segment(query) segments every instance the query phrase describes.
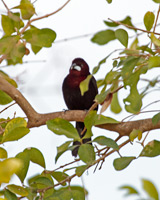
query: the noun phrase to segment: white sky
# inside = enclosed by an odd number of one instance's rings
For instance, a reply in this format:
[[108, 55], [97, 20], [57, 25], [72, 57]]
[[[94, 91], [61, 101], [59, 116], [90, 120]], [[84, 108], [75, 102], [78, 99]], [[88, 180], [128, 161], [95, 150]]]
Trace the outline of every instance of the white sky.
[[[116, 48], [123, 48], [121, 44], [117, 41], [111, 43], [106, 46], [99, 46], [90, 42], [90, 37], [86, 37], [78, 39], [53, 44], [52, 48], [43, 50], [36, 56], [31, 53], [30, 55], [25, 57], [25, 61], [37, 61], [46, 60], [43, 62], [31, 63], [14, 67], [6, 68], [5, 71], [15, 77], [20, 74], [19, 78], [22, 82], [19, 83], [19, 88], [35, 109], [39, 112], [44, 113], [60, 111], [66, 108], [62, 95], [61, 87], [64, 77], [67, 75], [72, 59], [76, 57], [82, 57], [88, 62], [91, 70], [103, 58]], [[49, 27], [56, 31], [57, 35], [56, 41], [63, 39], [97, 32], [108, 28], [102, 23], [109, 18], [116, 20], [120, 20], [124, 18], [128, 15], [132, 16], [133, 23], [140, 27], [144, 28], [142, 23], [144, 14], [148, 11], [152, 11], [156, 13], [158, 9], [158, 5], [149, 0], [137, 0], [133, 1], [125, 0], [113, 0], [112, 4], [107, 4], [105, 0], [94, 1], [92, 0], [72, 0], [62, 11], [51, 17], [32, 24], [40, 28]], [[119, 155], [115, 154], [106, 159], [102, 169], [93, 173], [94, 167], [87, 172], [83, 177], [85, 185], [89, 193], [88, 200], [120, 200], [124, 199], [123, 192], [119, 191], [117, 188], [125, 184], [130, 184], [136, 187], [141, 187], [140, 178], [147, 178], [152, 180], [158, 185], [160, 180], [159, 167], [159, 157], [150, 159], [146, 158], [141, 158], [133, 162], [129, 167], [122, 171], [118, 172], [114, 170], [113, 161]], [[6, 143], [3, 148], [8, 149], [9, 156], [15, 156], [18, 152], [22, 151], [27, 147], [35, 147], [40, 149], [46, 158], [47, 169], [53, 169], [65, 163], [69, 162], [73, 159], [69, 152], [60, 158], [55, 167], [54, 158], [56, 154], [56, 147], [65, 142], [66, 138], [54, 135], [44, 126], [32, 129], [30, 133], [18, 142]], [[60, 1], [38, 0], [35, 4], [37, 14], [40, 16], [52, 12], [61, 6], [65, 1]], [[127, 156], [138, 155], [142, 148], [136, 142], [133, 146], [129, 145], [123, 148], [121, 152], [122, 156]], [[103, 76], [110, 68], [112, 61], [112, 59], [102, 66], [100, 73], [95, 76], [97, 79]], [[27, 176], [29, 176], [41, 171], [42, 169], [36, 165], [32, 165]], [[94, 129], [95, 136], [104, 134], [109, 137], [113, 135], [111, 132], [97, 129]], [[114, 117], [119, 120], [128, 115], [127, 113], [116, 116], [108, 110], [105, 115]], [[8, 116], [8, 112], [12, 117], [16, 106], [3, 113], [2, 117]], [[17, 0], [14, 1], [6, 0], [7, 5], [10, 7], [17, 5], [19, 1]], [[158, 139], [158, 130], [150, 134], [148, 140], [153, 139], [152, 135]], [[76, 177], [73, 181], [74, 184], [81, 184], [81, 180]], [[16, 116], [24, 116], [19, 108], [16, 112]], [[0, 12], [4, 13], [5, 9], [0, 1]], [[146, 104], [152, 101], [150, 99], [145, 101]], [[131, 36], [135, 33], [131, 31]], [[124, 92], [120, 95], [126, 95]], [[149, 114], [147, 117], [151, 117]]]

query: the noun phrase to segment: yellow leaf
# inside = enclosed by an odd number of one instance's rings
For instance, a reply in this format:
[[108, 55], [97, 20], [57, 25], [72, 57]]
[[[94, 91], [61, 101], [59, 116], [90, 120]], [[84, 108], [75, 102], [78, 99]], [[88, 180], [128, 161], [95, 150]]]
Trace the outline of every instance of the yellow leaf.
[[5, 160], [1, 162], [0, 163], [0, 184], [3, 183], [8, 183], [10, 180], [11, 176], [17, 172], [22, 166], [22, 161], [21, 163], [20, 159], [16, 158], [10, 158]]

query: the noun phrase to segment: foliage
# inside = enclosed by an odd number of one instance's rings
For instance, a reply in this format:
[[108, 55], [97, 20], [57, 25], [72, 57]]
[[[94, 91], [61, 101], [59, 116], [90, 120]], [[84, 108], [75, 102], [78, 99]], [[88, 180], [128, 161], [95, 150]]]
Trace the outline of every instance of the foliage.
[[151, 181], [146, 179], [142, 179], [141, 181], [142, 183], [142, 187], [145, 192], [147, 196], [146, 198], [142, 198], [142, 196], [140, 192], [138, 190], [131, 186], [127, 185], [121, 186], [120, 189], [122, 190], [126, 190], [126, 194], [125, 195], [126, 197], [130, 197], [134, 195], [137, 197], [139, 197], [139, 199], [145, 199], [143, 200], [147, 199], [146, 200], [148, 199], [159, 200], [159, 196], [158, 191], [156, 188], [156, 187]]
[[[118, 145], [118, 140], [124, 135], [119, 133], [119, 137], [114, 140], [103, 135], [99, 135], [90, 142], [80, 145], [78, 152], [79, 158], [55, 170], [47, 170], [44, 156], [39, 149], [32, 147], [27, 148], [20, 152], [12, 158], [8, 158], [8, 151], [1, 145], [11, 141], [19, 140], [30, 132], [29, 128], [30, 116], [26, 114], [27, 119], [20, 117], [16, 117], [4, 119], [0, 118], [0, 180], [1, 188], [0, 195], [1, 199], [11, 199], [15, 200], [25, 197], [30, 200], [38, 199], [51, 200], [61, 200], [59, 199], [74, 200], [84, 199], [87, 192], [83, 187], [70, 185], [71, 180], [76, 176], [80, 177], [89, 168], [104, 162], [106, 157], [117, 151], [120, 156], [113, 161], [113, 165], [116, 170], [123, 170], [134, 161], [143, 157], [154, 157], [160, 155], [160, 141], [153, 140], [144, 145], [145, 139], [142, 141], [143, 130], [134, 128], [128, 133], [129, 139]], [[112, 127], [122, 123], [110, 117], [101, 114], [110, 106], [112, 112], [117, 114], [124, 110], [134, 115], [141, 113], [144, 97], [149, 93], [151, 88], [159, 89], [158, 85], [160, 81], [159, 76], [155, 77], [151, 77], [151, 81], [147, 79], [147, 86], [141, 89], [139, 86], [143, 78], [140, 78], [154, 69], [160, 67], [160, 41], [158, 37], [160, 34], [155, 32], [157, 24], [156, 18], [159, 14], [159, 10], [156, 17], [153, 12], [148, 11], [144, 16], [143, 22], [146, 29], [140, 29], [133, 25], [130, 15], [119, 21], [109, 20], [105, 20], [104, 23], [107, 28], [98, 32], [92, 37], [91, 42], [98, 45], [106, 45], [110, 42], [119, 41], [123, 49], [112, 52], [100, 61], [97, 66], [93, 69], [93, 74], [98, 73], [101, 68], [106, 62], [115, 52], [119, 51], [119, 56], [113, 60], [112, 69], [106, 73], [102, 79], [97, 81], [100, 92], [95, 99], [95, 107], [99, 104], [103, 105], [99, 114], [92, 108], [85, 116], [84, 121], [87, 132], [83, 138], [80, 137], [76, 129], [70, 122], [60, 117], [49, 119], [46, 123], [49, 130], [55, 134], [66, 136], [66, 141], [57, 148], [57, 154], [55, 157], [55, 162], [67, 151], [74, 150], [73, 141], [78, 141], [83, 144], [83, 140], [94, 135], [92, 128], [94, 126], [101, 127], [106, 124]], [[47, 48], [51, 47], [56, 37], [56, 32], [48, 28], [44, 28], [40, 29], [32, 25], [32, 22], [45, 18], [53, 14], [53, 13], [44, 16], [35, 18], [36, 12], [34, 5], [28, 0], [21, 0], [18, 5], [10, 9], [4, 4], [8, 13], [1, 15], [1, 23], [4, 35], [0, 38], [0, 64], [4, 59], [8, 66], [19, 64], [23, 64], [23, 58], [31, 53], [32, 50], [35, 55], [45, 47]], [[121, 156], [119, 150], [128, 143], [136, 140], [142, 144], [143, 149], [138, 156]], [[142, 180], [144, 189], [147, 193], [149, 197], [158, 200], [158, 193], [155, 187], [150, 181]], [[13, 97], [8, 90], [4, 88], [0, 90], [0, 105], [5, 106], [13, 101]], [[32, 162], [42, 167], [42, 172], [28, 179], [28, 183], [25, 185], [29, 168]], [[5, 81], [15, 88], [17, 88], [17, 83], [3, 71], [0, 71], [0, 79]], [[92, 74], [80, 84], [81, 92], [83, 94], [87, 91], [89, 82]], [[146, 44], [140, 45], [140, 36], [138, 30], [149, 37], [150, 42]], [[120, 100], [118, 93], [122, 89], [128, 92], [126, 97], [123, 97], [124, 109], [119, 102]], [[160, 120], [160, 112], [158, 111], [152, 118], [152, 125], [156, 127]], [[128, 189], [128, 195], [135, 194], [140, 195], [133, 187], [125, 186], [120, 189]], [[10, 181], [14, 174], [18, 177], [21, 185], [11, 184]], [[132, 29], [134, 33], [134, 40], [130, 45], [130, 38], [129, 36]], [[65, 167], [74, 164], [80, 160], [83, 162], [80, 166], [75, 165], [67, 169]], [[152, 0], [156, 3], [160, 3], [160, 0]], [[65, 172], [72, 171], [72, 176]], [[107, 3], [112, 3], [112, 0], [107, 0]], [[60, 168], [65, 168], [65, 170], [59, 171]], [[17, 96], [13, 96], [16, 102]], [[4, 188], [2, 182], [6, 184]], [[28, 43], [30, 47], [28, 50]]]

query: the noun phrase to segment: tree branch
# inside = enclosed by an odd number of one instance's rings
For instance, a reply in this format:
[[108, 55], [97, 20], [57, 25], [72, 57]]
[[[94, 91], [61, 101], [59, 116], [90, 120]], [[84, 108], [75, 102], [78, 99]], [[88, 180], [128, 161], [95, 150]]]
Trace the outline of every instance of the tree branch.
[[21, 108], [24, 112], [28, 118], [28, 121], [35, 121], [36, 123], [36, 119], [40, 116], [39, 115], [30, 104], [21, 93], [21, 92], [12, 85], [6, 80], [5, 80], [1, 74], [0, 75], [0, 90], [1, 90], [8, 94], [12, 99], [16, 101], [16, 102]]
[[[0, 75], [0, 90], [1, 90], [5, 92], [19, 105], [26, 115], [28, 119], [28, 128], [37, 127], [41, 126], [46, 124], [46, 121], [56, 118], [61, 118], [70, 121], [80, 121], [80, 122], [84, 121], [85, 115], [86, 117], [87, 112], [82, 110], [72, 110], [57, 112], [55, 112], [44, 114], [37, 113], [34, 109], [30, 104], [20, 92], [20, 91], [4, 79], [2, 75]], [[107, 124], [97, 125], [96, 127], [119, 133], [120, 136], [129, 136], [133, 129], [138, 129], [142, 131], [143, 132], [152, 130], [156, 129], [160, 129], [160, 121], [155, 125], [153, 125], [151, 117], [150, 119], [136, 120], [137, 121], [122, 122], [115, 124]]]
[[21, 34], [19, 35], [23, 34], [26, 29], [30, 26], [32, 22], [46, 18], [51, 16], [55, 14], [64, 8], [71, 0], [68, 0], [67, 2], [63, 4], [60, 8], [53, 12], [40, 17], [34, 18], [28, 21], [26, 25], [24, 27], [19, 34]]
[[119, 25], [122, 25], [126, 27], [134, 30], [138, 30], [146, 33], [153, 33], [157, 35], [160, 35], [160, 33], [155, 32], [153, 31], [149, 31], [135, 27], [122, 23], [118, 21], [115, 21], [109, 18], [107, 19]]

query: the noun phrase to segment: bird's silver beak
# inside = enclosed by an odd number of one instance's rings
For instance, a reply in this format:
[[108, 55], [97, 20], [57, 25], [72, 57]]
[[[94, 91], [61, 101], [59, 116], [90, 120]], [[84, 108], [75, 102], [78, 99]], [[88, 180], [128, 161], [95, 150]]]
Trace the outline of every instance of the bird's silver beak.
[[71, 70], [74, 70], [81, 71], [81, 67], [75, 64], [72, 64], [71, 66]]

